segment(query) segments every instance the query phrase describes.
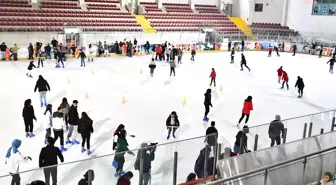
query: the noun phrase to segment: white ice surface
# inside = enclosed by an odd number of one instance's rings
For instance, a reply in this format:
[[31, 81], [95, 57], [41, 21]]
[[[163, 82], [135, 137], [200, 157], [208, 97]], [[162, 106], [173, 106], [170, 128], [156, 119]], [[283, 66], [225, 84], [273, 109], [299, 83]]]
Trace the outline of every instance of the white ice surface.
[[[245, 52], [248, 66], [252, 69], [250, 73], [239, 71], [240, 53], [236, 54], [236, 64], [229, 64], [229, 53], [201, 53], [196, 55], [196, 62], [190, 63], [188, 54], [183, 56], [183, 64], [176, 69], [176, 77], [169, 78], [169, 67], [167, 63], [157, 62], [154, 77], [150, 78], [148, 65], [151, 57], [147, 56], [96, 58], [94, 63], [87, 63], [87, 68], [81, 68], [79, 59], [67, 60], [65, 69], [56, 69], [53, 62], [45, 62], [45, 68], [33, 69], [33, 78], [27, 78], [25, 74], [29, 62], [0, 62], [0, 100], [1, 104], [0, 113], [1, 132], [0, 137], [0, 155], [4, 161], [4, 157], [14, 138], [23, 140], [20, 150], [23, 155], [32, 157], [34, 161], [21, 164], [21, 170], [26, 170], [38, 167], [38, 157], [40, 150], [44, 145], [43, 141], [45, 133], [42, 126], [44, 108], [39, 107], [39, 94], [33, 92], [38, 75], [42, 74], [51, 86], [51, 91], [47, 95], [48, 101], [53, 104], [53, 110], [57, 109], [63, 97], [67, 97], [69, 102], [76, 98], [79, 102], [79, 111], [86, 111], [94, 121], [94, 132], [91, 139], [92, 157], [99, 156], [112, 153], [112, 136], [115, 129], [119, 124], [125, 124], [129, 134], [135, 134], [136, 138], [127, 138], [131, 149], [138, 148], [142, 142], [152, 142], [166, 143], [166, 136], [165, 121], [171, 111], [176, 111], [179, 116], [181, 126], [177, 134], [178, 140], [204, 135], [206, 126], [202, 121], [204, 110], [204, 94], [209, 85], [209, 76], [212, 68], [216, 68], [217, 76], [217, 88], [213, 90], [212, 102], [214, 106], [210, 111], [210, 121], [214, 120], [221, 136], [224, 136], [233, 146], [238, 129], [236, 125], [241, 113], [244, 100], [248, 95], [253, 96], [254, 111], [250, 115], [249, 126], [266, 123], [274, 119], [274, 114], [280, 114], [283, 118], [287, 118], [335, 108], [335, 97], [336, 87], [334, 83], [336, 76], [328, 73], [327, 58], [318, 59], [316, 56], [300, 55], [293, 57], [287, 53], [281, 53], [281, 58], [267, 58], [267, 52]], [[173, 160], [173, 153], [176, 149], [179, 153], [178, 182], [183, 182], [188, 174], [193, 171], [194, 165], [200, 149], [204, 147], [202, 138], [187, 143], [158, 147], [156, 154], [156, 159], [152, 164], [152, 184], [171, 184], [171, 180]], [[114, 156], [98, 159], [94, 161], [77, 163], [59, 167], [58, 185], [71, 185], [76, 184], [88, 168], [94, 169], [96, 173], [95, 184], [115, 184], [114, 171], [111, 165]], [[32, 139], [25, 139], [24, 126], [22, 118], [22, 111], [24, 100], [28, 98], [32, 99], [38, 121], [34, 123], [36, 137]], [[280, 90], [277, 81], [277, 69], [282, 65], [289, 75], [290, 91]], [[80, 146], [71, 146], [64, 154], [65, 162], [89, 158], [80, 152]], [[304, 99], [296, 99], [297, 93], [294, 87], [298, 74], [303, 78], [306, 86]], [[21, 175], [23, 184], [36, 179], [44, 180], [42, 170]], [[132, 179], [132, 183], [137, 184], [137, 173], [133, 168], [135, 157], [126, 154], [125, 170], [132, 170], [136, 176]], [[0, 175], [8, 174], [3, 161], [0, 165]], [[0, 179], [0, 184], [9, 184], [11, 177]], [[186, 105], [181, 104], [185, 95], [187, 101]], [[126, 105], [121, 103], [124, 96], [126, 100]], [[223, 92], [219, 92], [222, 85]], [[87, 92], [89, 99], [85, 98]]]

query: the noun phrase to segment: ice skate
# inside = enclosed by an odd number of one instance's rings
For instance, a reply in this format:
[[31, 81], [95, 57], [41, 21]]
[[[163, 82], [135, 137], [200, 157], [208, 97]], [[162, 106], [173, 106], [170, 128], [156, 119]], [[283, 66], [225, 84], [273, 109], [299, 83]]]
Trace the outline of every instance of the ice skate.
[[[72, 144], [72, 143], [69, 139], [68, 141], [67, 139], [66, 144]], [[67, 128], [67, 130], [68, 130], [68, 129]]]
[[176, 137], [173, 133], [173, 138], [176, 139]]
[[240, 71], [243, 71], [243, 69], [240, 69]]
[[30, 137], [29, 133], [26, 133], [26, 138], [29, 138]]
[[43, 107], [43, 102], [41, 102], [40, 106]]
[[56, 68], [60, 68], [60, 65], [57, 64], [55, 67]]
[[115, 168], [117, 168], [118, 164], [118, 162], [114, 160], [112, 162], [112, 166]]
[[31, 138], [35, 137], [35, 134], [32, 133], [28, 136]]
[[46, 108], [48, 104], [45, 102], [44, 105]]
[[252, 69], [248, 69], [250, 73], [251, 70]]
[[74, 140], [71, 142], [72, 145], [79, 144], [81, 143], [76, 140]]
[[170, 136], [169, 134], [167, 137], [167, 140], [169, 140]]
[[63, 147], [65, 146], [61, 146], [60, 149], [61, 152], [66, 152], [67, 150], [67, 149]]
[[87, 154], [89, 157], [92, 153], [90, 150], [88, 150]]
[[82, 148], [81, 151], [83, 153], [86, 151], [85, 148]]

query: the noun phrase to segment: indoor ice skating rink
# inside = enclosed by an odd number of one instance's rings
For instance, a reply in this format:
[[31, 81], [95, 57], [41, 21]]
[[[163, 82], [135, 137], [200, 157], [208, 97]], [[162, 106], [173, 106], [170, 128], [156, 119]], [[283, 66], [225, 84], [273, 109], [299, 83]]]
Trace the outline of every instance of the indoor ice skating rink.
[[[289, 53], [282, 53], [280, 58], [276, 57], [274, 53], [272, 58], [267, 58], [267, 52], [245, 52], [247, 64], [251, 69], [251, 73], [246, 70], [240, 72], [240, 53], [236, 53], [236, 60], [234, 64], [230, 64], [230, 53], [197, 53], [194, 63], [190, 61], [190, 54], [184, 54], [183, 63], [176, 68], [176, 77], [169, 77], [169, 65], [164, 62], [157, 62], [154, 77], [150, 77], [148, 65], [152, 56], [117, 57], [95, 58], [94, 63], [87, 63], [85, 68], [80, 67], [80, 59], [70, 59], [65, 63], [65, 68], [56, 69], [54, 63], [46, 60], [44, 68], [33, 69], [33, 79], [25, 76], [29, 61], [11, 62], [0, 62], [0, 95], [1, 109], [0, 154], [3, 158], [0, 168], [0, 175], [8, 174], [4, 165], [5, 155], [13, 139], [22, 139], [22, 144], [19, 149], [23, 156], [32, 156], [33, 161], [26, 163], [21, 163], [20, 170], [26, 170], [38, 168], [38, 158], [40, 150], [44, 145], [44, 138], [45, 132], [42, 125], [44, 108], [40, 107], [39, 96], [38, 92], [34, 93], [34, 86], [40, 73], [49, 83], [52, 89], [47, 95], [47, 99], [53, 106], [53, 112], [59, 106], [63, 97], [67, 97], [70, 104], [76, 98], [79, 102], [79, 113], [85, 110], [94, 122], [94, 131], [91, 141], [91, 147], [94, 153], [89, 157], [81, 152], [81, 145], [67, 146], [68, 151], [64, 153], [65, 162], [87, 159], [112, 153], [113, 132], [119, 124], [124, 124], [128, 133], [137, 137], [128, 139], [130, 149], [137, 149], [142, 142], [159, 142], [160, 144], [204, 135], [206, 128], [210, 125], [210, 121], [215, 121], [219, 133], [233, 146], [238, 129], [237, 124], [243, 105], [244, 99], [249, 95], [253, 96], [254, 111], [250, 115], [249, 126], [264, 124], [273, 120], [276, 114], [281, 115], [283, 119], [327, 110], [335, 108], [336, 96], [336, 88], [335, 84], [336, 76], [328, 73], [329, 67], [326, 63], [330, 58], [296, 54], [295, 58]], [[196, 140], [165, 146], [157, 147], [156, 158], [152, 163], [152, 184], [158, 185], [171, 184], [173, 157], [174, 150], [179, 151], [178, 176], [178, 183], [184, 182], [188, 174], [193, 171], [195, 162], [200, 151], [204, 146], [204, 138]], [[114, 156], [109, 156], [90, 161], [69, 164], [58, 168], [58, 185], [75, 185], [88, 168], [95, 170], [95, 179], [94, 184], [115, 184], [114, 170], [111, 164]], [[25, 138], [22, 110], [25, 99], [32, 99], [37, 119], [35, 123], [35, 138]], [[210, 109], [209, 124], [203, 123], [204, 107], [204, 94], [209, 86], [211, 68], [215, 68], [217, 75], [217, 87], [213, 88], [212, 99], [213, 108]], [[167, 134], [165, 122], [171, 111], [177, 111], [181, 125], [176, 135], [177, 139], [166, 140]], [[281, 90], [277, 80], [277, 70], [281, 65], [289, 76], [290, 91]], [[32, 172], [21, 174], [21, 185], [37, 179], [44, 180], [43, 172], [40, 170]], [[126, 154], [125, 171], [132, 170], [135, 175], [132, 181], [135, 185], [138, 181], [138, 174], [133, 167], [136, 157]], [[306, 86], [304, 90], [304, 99], [297, 99], [297, 92], [294, 87], [297, 77], [301, 75]], [[0, 185], [10, 184], [11, 177], [0, 179]], [[182, 105], [185, 96], [186, 104]], [[59, 141], [55, 144], [59, 147]], [[122, 103], [123, 97], [126, 102]]]

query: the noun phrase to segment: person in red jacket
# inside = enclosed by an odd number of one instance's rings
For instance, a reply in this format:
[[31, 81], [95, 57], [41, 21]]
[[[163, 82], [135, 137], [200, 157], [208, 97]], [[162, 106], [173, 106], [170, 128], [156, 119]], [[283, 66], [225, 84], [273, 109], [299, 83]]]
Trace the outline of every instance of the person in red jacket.
[[216, 87], [216, 80], [215, 82], [216, 77], [216, 73], [214, 68], [213, 67], [211, 73], [209, 77], [211, 77], [211, 81], [210, 85], [211, 87], [212, 83], [214, 83], [214, 87]]
[[127, 172], [127, 173], [119, 178], [116, 185], [131, 185], [131, 182], [130, 181], [133, 176], [133, 173], [130, 171]]
[[271, 57], [273, 49], [271, 45], [270, 44], [268, 50], [269, 52], [268, 57]]
[[253, 111], [252, 96], [248, 96], [246, 100], [244, 102], [244, 106], [242, 112], [241, 118], [239, 119], [239, 123], [236, 125], [239, 126], [239, 125], [245, 116], [246, 116], [245, 124], [247, 124], [248, 120], [249, 120], [250, 112], [252, 109]]
[[155, 60], [157, 60], [158, 56], [160, 61], [162, 60], [162, 54], [161, 56], [162, 50], [162, 46], [161, 45], [157, 45], [156, 50], [156, 55]]
[[285, 82], [286, 83], [287, 89], [288, 91], [289, 89], [289, 85], [288, 84], [289, 78], [286, 72], [284, 70], [283, 73], [283, 79], [282, 77], [283, 81], [281, 89], [285, 88], [284, 87]]
[[277, 70], [278, 76], [278, 83], [280, 84], [281, 79], [283, 75], [283, 67], [282, 66]]

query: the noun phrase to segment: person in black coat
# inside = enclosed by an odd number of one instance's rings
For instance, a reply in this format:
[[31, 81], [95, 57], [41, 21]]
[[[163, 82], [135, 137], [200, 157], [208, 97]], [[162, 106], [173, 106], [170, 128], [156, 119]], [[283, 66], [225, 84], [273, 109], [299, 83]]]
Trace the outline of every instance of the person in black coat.
[[335, 56], [333, 56], [333, 58], [328, 61], [327, 64], [330, 63], [329, 73], [333, 74], [333, 69], [335, 61]]
[[30, 43], [28, 47], [29, 58], [28, 56], [29, 60], [33, 60], [35, 58], [33, 57], [34, 49], [32, 43]]
[[4, 42], [0, 45], [0, 49], [2, 60], [5, 60], [6, 58], [6, 51], [7, 47], [5, 43]]
[[145, 45], [145, 51], [147, 54], [148, 56], [149, 52], [150, 46], [150, 43], [147, 41]]
[[236, 136], [236, 139], [234, 147], [234, 152], [237, 154], [241, 154], [249, 152], [247, 148], [247, 138], [248, 140], [246, 133], [250, 132], [249, 131], [248, 125], [247, 127], [246, 124], [243, 128], [243, 130], [239, 131]]
[[196, 54], [196, 50], [194, 48], [191, 52], [191, 56], [192, 54], [191, 59], [192, 61], [196, 61], [195, 60], [194, 58]]
[[234, 63], [234, 62], [235, 48], [232, 48], [231, 53], [231, 62], [229, 63]]
[[[200, 152], [200, 153], [195, 163], [194, 170], [198, 178], [204, 178], [213, 175], [214, 173], [213, 174], [214, 159], [213, 154], [211, 158], [210, 155], [212, 151], [210, 146], [206, 145]], [[207, 175], [204, 174], [205, 156], [206, 155], [208, 155], [207, 168]]]
[[228, 45], [228, 51], [231, 51], [231, 47], [232, 43], [231, 40], [229, 40]]
[[323, 53], [323, 45], [321, 44], [319, 52], [319, 58], [321, 58]]
[[[40, 168], [44, 168], [44, 172], [46, 184], [50, 185], [49, 184], [50, 178], [51, 175], [53, 183], [51, 184], [56, 185], [57, 183], [57, 166], [54, 166], [58, 164], [58, 162], [57, 158], [59, 158], [62, 163], [64, 162], [64, 158], [59, 148], [54, 146], [55, 141], [52, 137], [48, 137], [47, 140], [47, 146], [42, 148], [39, 157], [39, 166]], [[52, 166], [54, 167], [50, 167], [48, 166]]]
[[245, 44], [244, 40], [241, 41], [242, 49], [241, 47], [243, 53], [244, 51]]
[[250, 73], [250, 69], [247, 65], [246, 59], [244, 54], [242, 52], [241, 57], [241, 70], [239, 71], [243, 71], [243, 66], [245, 66], [249, 71]]
[[125, 131], [125, 126], [122, 124], [120, 124], [115, 131], [113, 135], [113, 143], [112, 150], [114, 151], [116, 148], [117, 144], [117, 140], [120, 136], [122, 130], [124, 130], [127, 135], [126, 129]]
[[31, 79], [32, 77], [31, 72], [33, 68], [36, 68], [35, 64], [34, 66], [34, 61], [30, 61], [29, 65], [27, 69], [28, 70], [26, 74], [26, 76], [30, 77]]
[[58, 42], [53, 36], [51, 43], [54, 49], [55, 48], [58, 46]]
[[47, 103], [46, 96], [47, 91], [50, 91], [50, 87], [48, 83], [42, 76], [43, 75], [39, 75], [39, 78], [36, 83], [34, 90], [35, 93], [38, 88], [40, 100], [41, 106], [42, 108], [44, 104], [45, 107], [47, 107]]
[[82, 176], [85, 177], [81, 179], [78, 183], [78, 185], [89, 185], [89, 184], [91, 185], [95, 175], [94, 176], [94, 172], [93, 170], [89, 170]]
[[30, 99], [26, 99], [24, 103], [24, 106], [22, 114], [24, 120], [25, 126], [26, 137], [34, 137], [33, 130], [34, 125], [33, 124], [33, 120], [37, 120], [34, 113], [34, 109], [31, 103], [32, 103]]
[[170, 137], [171, 132], [173, 129], [173, 137], [176, 138], [175, 135], [175, 131], [176, 133], [177, 128], [179, 128], [180, 124], [177, 114], [174, 110], [169, 116], [166, 121], [166, 126], [168, 130], [168, 132], [167, 141]]
[[275, 118], [275, 120], [270, 123], [268, 133], [271, 140], [271, 148], [273, 145], [274, 147], [275, 141], [277, 145], [280, 145], [281, 143], [281, 139], [280, 137], [284, 138], [284, 126], [282, 122], [281, 123], [281, 119], [280, 115], [276, 115]]
[[276, 46], [274, 46], [274, 51], [276, 51], [277, 56], [280, 57], [279, 50], [280, 49]]
[[215, 123], [213, 120], [211, 123], [211, 126], [207, 128], [206, 133], [206, 137], [205, 141], [206, 140], [208, 145], [211, 146], [215, 146], [217, 142], [218, 134], [218, 132], [216, 128], [215, 127]]
[[299, 75], [296, 83], [295, 86], [296, 87], [298, 87], [298, 91], [299, 95], [298, 98], [302, 98], [303, 96], [303, 90], [305, 86], [303, 80]]
[[78, 133], [80, 133], [82, 137], [82, 153], [85, 152], [85, 147], [84, 149], [85, 143], [86, 142], [87, 144], [87, 154], [90, 155], [91, 155], [90, 146], [90, 137], [94, 130], [93, 129], [93, 122], [89, 117], [86, 112], [82, 112], [82, 116], [78, 121]]
[[205, 112], [204, 116], [203, 121], [207, 121], [206, 122], [210, 119], [207, 117], [210, 110], [210, 105], [212, 108], [211, 97], [211, 89], [207, 89], [206, 93], [204, 94], [205, 98], [204, 100]]
[[294, 42], [293, 49], [293, 55], [291, 56], [295, 56], [296, 55], [297, 47], [297, 46]]
[[51, 47], [49, 43], [48, 42], [47, 46], [44, 47], [44, 50], [46, 58], [48, 59], [48, 56], [50, 60], [51, 58]]
[[[78, 112], [77, 109], [78, 105], [78, 101], [76, 100], [74, 100], [72, 105], [69, 110], [69, 131], [67, 135], [67, 139], [66, 144], [81, 144], [76, 140], [77, 134], [77, 126], [79, 118]], [[71, 137], [71, 142], [70, 140]]]
[[85, 60], [86, 56], [85, 52], [81, 49], [79, 54], [77, 58], [81, 57], [79, 58], [81, 58], [81, 66], [79, 67], [85, 67]]

